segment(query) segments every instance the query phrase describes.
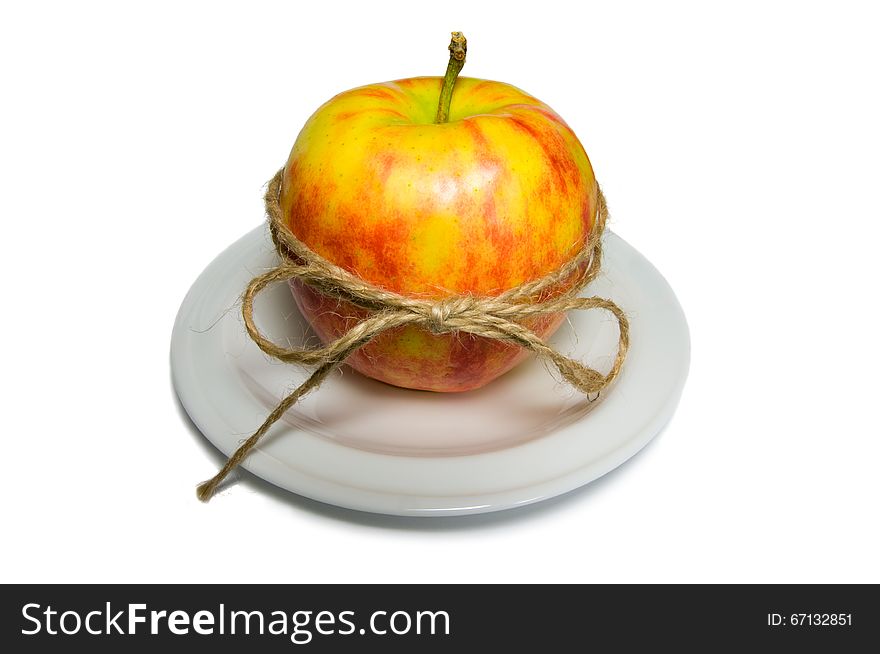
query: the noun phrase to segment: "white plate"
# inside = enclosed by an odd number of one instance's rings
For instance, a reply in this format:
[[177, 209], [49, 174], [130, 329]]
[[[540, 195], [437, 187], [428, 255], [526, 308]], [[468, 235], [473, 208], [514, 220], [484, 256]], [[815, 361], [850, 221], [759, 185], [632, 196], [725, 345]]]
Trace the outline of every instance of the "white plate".
[[[454, 395], [399, 389], [366, 378], [346, 367], [291, 409], [247, 458], [243, 467], [280, 487], [317, 500], [349, 508], [395, 515], [448, 516], [508, 509], [552, 497], [582, 486], [620, 465], [647, 444], [671, 418], [683, 387], [689, 364], [689, 338], [685, 318], [671, 288], [648, 261], [616, 235], [606, 232], [603, 273], [584, 293], [613, 298], [630, 316], [632, 345], [622, 372], [613, 387], [592, 401], [567, 386], [534, 357], [482, 389]], [[247, 338], [239, 311], [239, 297], [250, 278], [275, 264], [276, 258], [264, 226], [250, 232], [217, 257], [198, 278], [183, 301], [174, 326], [171, 348], [172, 379], [182, 404], [200, 431], [227, 456], [259, 426], [284, 393], [304, 380], [309, 371], [269, 359]], [[617, 339], [616, 323], [601, 311], [574, 312], [551, 341], [557, 349], [580, 358], [604, 372], [610, 365]], [[317, 342], [283, 283], [265, 291], [256, 304], [256, 320], [266, 335], [281, 343]]]

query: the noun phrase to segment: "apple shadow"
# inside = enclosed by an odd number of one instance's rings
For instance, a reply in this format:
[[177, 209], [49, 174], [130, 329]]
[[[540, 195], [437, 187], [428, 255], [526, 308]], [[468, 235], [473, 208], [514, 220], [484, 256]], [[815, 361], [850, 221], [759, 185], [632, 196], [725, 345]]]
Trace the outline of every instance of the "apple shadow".
[[[299, 495], [281, 488], [240, 467], [233, 471], [218, 489], [218, 493], [238, 485], [271, 497], [293, 510], [304, 511], [321, 518], [343, 521], [362, 526], [392, 530], [433, 531], [453, 531], [502, 527], [515, 523], [545, 518], [554, 513], [558, 513], [586, 501], [612, 486], [626, 475], [634, 460], [639, 459], [666, 431], [668, 424], [639, 452], [618, 467], [586, 485], [555, 497], [519, 507], [500, 511], [470, 515], [437, 517], [395, 516], [361, 511], [328, 504]], [[227, 457], [204, 436], [185, 410], [172, 384], [171, 392], [179, 417], [196, 443], [215, 464], [218, 469], [225, 463]], [[198, 502], [193, 491], [191, 502]], [[212, 501], [223, 501], [221, 497], [215, 497]]]

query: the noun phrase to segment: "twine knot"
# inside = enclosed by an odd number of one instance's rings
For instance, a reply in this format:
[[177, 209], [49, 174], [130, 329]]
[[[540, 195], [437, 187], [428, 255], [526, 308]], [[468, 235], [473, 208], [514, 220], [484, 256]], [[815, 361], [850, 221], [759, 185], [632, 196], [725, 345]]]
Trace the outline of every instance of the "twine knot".
[[435, 335], [439, 335], [457, 331], [463, 323], [469, 320], [469, 314], [473, 312], [475, 304], [474, 298], [469, 295], [453, 296], [427, 303], [423, 326]]
[[[434, 334], [463, 332], [525, 348], [554, 365], [565, 380], [585, 394], [596, 394], [608, 387], [619, 374], [629, 346], [629, 327], [625, 314], [613, 301], [598, 297], [579, 297], [580, 291], [596, 277], [600, 271], [602, 249], [601, 238], [607, 218], [607, 208], [603, 194], [599, 189], [596, 215], [589, 237], [579, 252], [556, 271], [493, 296], [456, 295], [436, 300], [408, 297], [373, 285], [324, 259], [299, 240], [288, 228], [279, 203], [283, 168], [269, 182], [265, 200], [271, 234], [281, 261], [275, 268], [254, 278], [242, 296], [242, 314], [248, 335], [261, 350], [279, 361], [316, 366], [310, 377], [281, 401], [252, 436], [242, 443], [213, 478], [199, 485], [197, 492], [199, 499], [208, 501], [222, 481], [247, 455], [277, 420], [304, 395], [317, 387], [352, 354], [386, 331], [407, 325], [419, 325]], [[254, 298], [270, 284], [297, 279], [321, 293], [369, 310], [371, 314], [336, 340], [316, 349], [286, 348], [275, 344], [258, 330], [253, 318]], [[619, 333], [617, 353], [609, 373], [603, 374], [556, 351], [521, 322], [530, 317], [590, 309], [602, 309], [612, 314], [618, 323]]]
[[448, 301], [442, 300], [431, 305], [429, 309], [426, 327], [433, 333], [437, 335], [446, 333], [452, 331], [447, 325], [447, 321], [452, 314], [453, 308]]

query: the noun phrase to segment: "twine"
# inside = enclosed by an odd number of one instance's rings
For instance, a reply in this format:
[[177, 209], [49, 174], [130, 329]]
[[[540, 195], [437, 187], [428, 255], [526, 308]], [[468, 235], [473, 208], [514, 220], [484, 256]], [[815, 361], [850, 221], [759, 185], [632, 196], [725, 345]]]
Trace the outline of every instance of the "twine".
[[[199, 500], [208, 501], [228, 474], [239, 465], [275, 422], [302, 397], [316, 388], [353, 353], [386, 331], [408, 325], [417, 325], [435, 334], [463, 332], [525, 348], [554, 365], [565, 380], [584, 394], [594, 394], [606, 389], [619, 374], [629, 346], [629, 325], [623, 311], [612, 301], [598, 297], [576, 297], [600, 273], [602, 250], [601, 238], [608, 214], [604, 196], [599, 189], [596, 218], [588, 239], [578, 254], [556, 271], [493, 296], [455, 295], [437, 300], [409, 297], [375, 286], [324, 259], [295, 237], [286, 224], [279, 202], [283, 168], [269, 182], [265, 200], [271, 234], [281, 261], [276, 267], [254, 278], [242, 296], [242, 314], [248, 335], [264, 353], [280, 361], [317, 367], [306, 381], [283, 398], [252, 436], [242, 443], [214, 477], [197, 486]], [[264, 336], [256, 326], [253, 314], [255, 297], [270, 284], [297, 279], [321, 293], [369, 310], [373, 313], [334, 341], [318, 349], [282, 348]], [[609, 372], [605, 375], [557, 352], [519, 321], [533, 316], [588, 309], [601, 309], [611, 313], [617, 320], [619, 331], [617, 354]], [[558, 294], [558, 287], [564, 283], [566, 288]]]

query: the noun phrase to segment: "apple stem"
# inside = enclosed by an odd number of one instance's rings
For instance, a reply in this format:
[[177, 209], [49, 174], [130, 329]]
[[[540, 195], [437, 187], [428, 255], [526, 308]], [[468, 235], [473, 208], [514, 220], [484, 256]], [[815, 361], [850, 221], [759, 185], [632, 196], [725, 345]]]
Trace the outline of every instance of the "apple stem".
[[452, 32], [452, 38], [449, 46], [450, 58], [442, 84], [435, 123], [447, 123], [448, 119], [452, 96], [456, 80], [465, 62], [467, 47], [467, 41], [462, 32]]

